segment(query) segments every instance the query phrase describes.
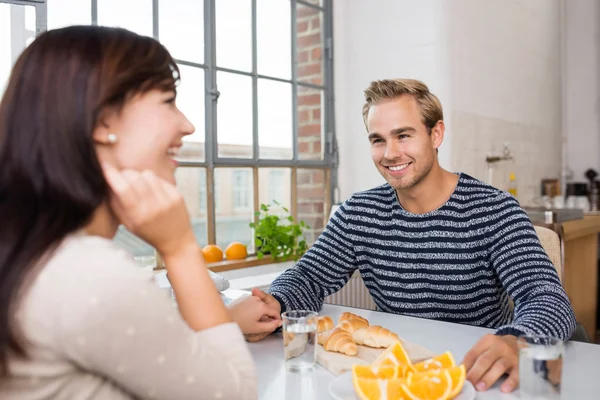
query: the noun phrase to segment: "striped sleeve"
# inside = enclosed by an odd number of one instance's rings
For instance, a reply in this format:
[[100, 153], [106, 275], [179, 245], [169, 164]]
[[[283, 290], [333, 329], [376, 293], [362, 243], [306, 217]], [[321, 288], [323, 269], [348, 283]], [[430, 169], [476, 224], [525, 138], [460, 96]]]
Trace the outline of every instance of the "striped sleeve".
[[494, 218], [489, 225], [491, 240], [489, 249], [491, 263], [503, 286], [515, 303], [513, 323], [499, 327], [495, 333], [502, 335], [509, 334], [517, 336], [521, 334], [541, 334], [553, 336], [564, 340], [569, 339], [575, 328], [575, 316], [567, 296], [562, 286], [555, 268], [540, 243], [530, 220], [513, 196], [503, 193], [498, 196], [493, 214]]
[[348, 207], [346, 202], [334, 214], [317, 240], [295, 266], [285, 271], [270, 285], [269, 292], [281, 303], [281, 311], [302, 309], [315, 311], [319, 311], [322, 306], [324, 298], [340, 290], [346, 283], [352, 275], [356, 268], [354, 246], [348, 238], [351, 227], [348, 221], [347, 211]]

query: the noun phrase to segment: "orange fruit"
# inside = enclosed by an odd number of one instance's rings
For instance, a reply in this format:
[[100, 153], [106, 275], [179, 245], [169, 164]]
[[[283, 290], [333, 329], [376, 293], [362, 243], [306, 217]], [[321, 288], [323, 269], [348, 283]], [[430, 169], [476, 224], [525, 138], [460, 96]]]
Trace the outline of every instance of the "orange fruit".
[[353, 377], [353, 380], [355, 391], [360, 400], [378, 400], [382, 399], [391, 400], [404, 400], [402, 388], [405, 383], [405, 379], [379, 379], [359, 378]]
[[453, 398], [460, 393], [464, 385], [466, 377], [466, 371], [465, 367], [462, 363], [461, 365], [453, 367], [446, 369], [430, 370], [425, 372], [418, 372], [410, 375], [410, 383], [418, 382], [422, 380], [426, 380], [432, 377], [440, 374], [444, 371], [448, 371], [452, 382], [451, 392], [449, 398]]
[[422, 372], [430, 370], [439, 369], [450, 368], [456, 365], [452, 355], [449, 351], [444, 353], [431, 359], [429, 359], [413, 365], [416, 372]]
[[352, 366], [353, 377], [357, 378], [376, 379], [386, 379], [397, 378], [401, 377], [402, 372], [402, 368], [398, 366], [382, 366], [380, 367], [368, 365], [362, 365], [356, 364]]
[[444, 369], [437, 374], [431, 376], [426, 379], [422, 379], [417, 381], [413, 381], [412, 375], [408, 382], [401, 385], [401, 392], [405, 399], [414, 400], [446, 400], [450, 398], [453, 386], [452, 379], [448, 370]]
[[400, 366], [402, 369], [402, 376], [405, 376], [407, 372], [414, 371], [412, 364], [407, 354], [400, 341], [398, 341], [393, 345], [389, 347], [377, 357], [377, 358], [372, 364], [372, 366], [378, 366], [378, 367], [390, 365], [393, 366]]
[[225, 251], [225, 255], [226, 259], [231, 260], [237, 260], [244, 259], [248, 256], [246, 247], [243, 243], [237, 242], [231, 242], [228, 246]]
[[211, 263], [218, 262], [223, 260], [223, 252], [219, 246], [215, 245], [206, 245], [202, 250], [202, 251], [204, 258], [207, 263]]

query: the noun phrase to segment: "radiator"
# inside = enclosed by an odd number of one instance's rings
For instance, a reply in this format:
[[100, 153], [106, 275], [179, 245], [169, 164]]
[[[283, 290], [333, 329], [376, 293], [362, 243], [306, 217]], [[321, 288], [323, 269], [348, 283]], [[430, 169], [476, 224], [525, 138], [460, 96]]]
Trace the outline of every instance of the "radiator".
[[339, 305], [364, 309], [376, 310], [376, 306], [361, 277], [359, 272], [357, 270], [343, 288], [339, 291], [325, 298], [324, 302], [328, 304]]

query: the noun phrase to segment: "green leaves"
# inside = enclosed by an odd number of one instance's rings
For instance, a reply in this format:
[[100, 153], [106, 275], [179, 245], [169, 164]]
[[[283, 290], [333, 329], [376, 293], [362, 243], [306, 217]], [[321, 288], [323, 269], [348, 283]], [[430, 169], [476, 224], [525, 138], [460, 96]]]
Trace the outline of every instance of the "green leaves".
[[302, 221], [296, 225], [294, 218], [289, 214], [289, 210], [276, 201], [273, 203], [278, 206], [288, 215], [281, 216], [274, 214], [270, 214], [271, 205], [261, 204], [260, 208], [260, 212], [255, 213], [259, 218], [257, 223], [250, 223], [249, 226], [254, 229], [255, 237], [255, 245], [257, 249], [257, 259], [263, 258], [265, 254], [270, 254], [275, 261], [297, 260], [307, 251], [308, 247], [307, 243], [303, 236], [305, 230], [310, 228]]

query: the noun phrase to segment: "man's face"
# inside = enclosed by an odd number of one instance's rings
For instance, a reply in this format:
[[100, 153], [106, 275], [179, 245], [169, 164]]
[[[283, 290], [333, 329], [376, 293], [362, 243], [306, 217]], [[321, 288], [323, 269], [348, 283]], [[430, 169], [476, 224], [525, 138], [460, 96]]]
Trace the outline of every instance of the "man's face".
[[367, 126], [373, 162], [387, 182], [398, 191], [412, 188], [428, 175], [432, 168], [437, 157], [436, 150], [440, 145], [443, 134], [443, 124], [438, 123], [430, 136], [425, 125], [424, 125], [418, 103], [412, 96], [403, 96], [396, 99], [375, 105], [370, 108], [367, 117]]

